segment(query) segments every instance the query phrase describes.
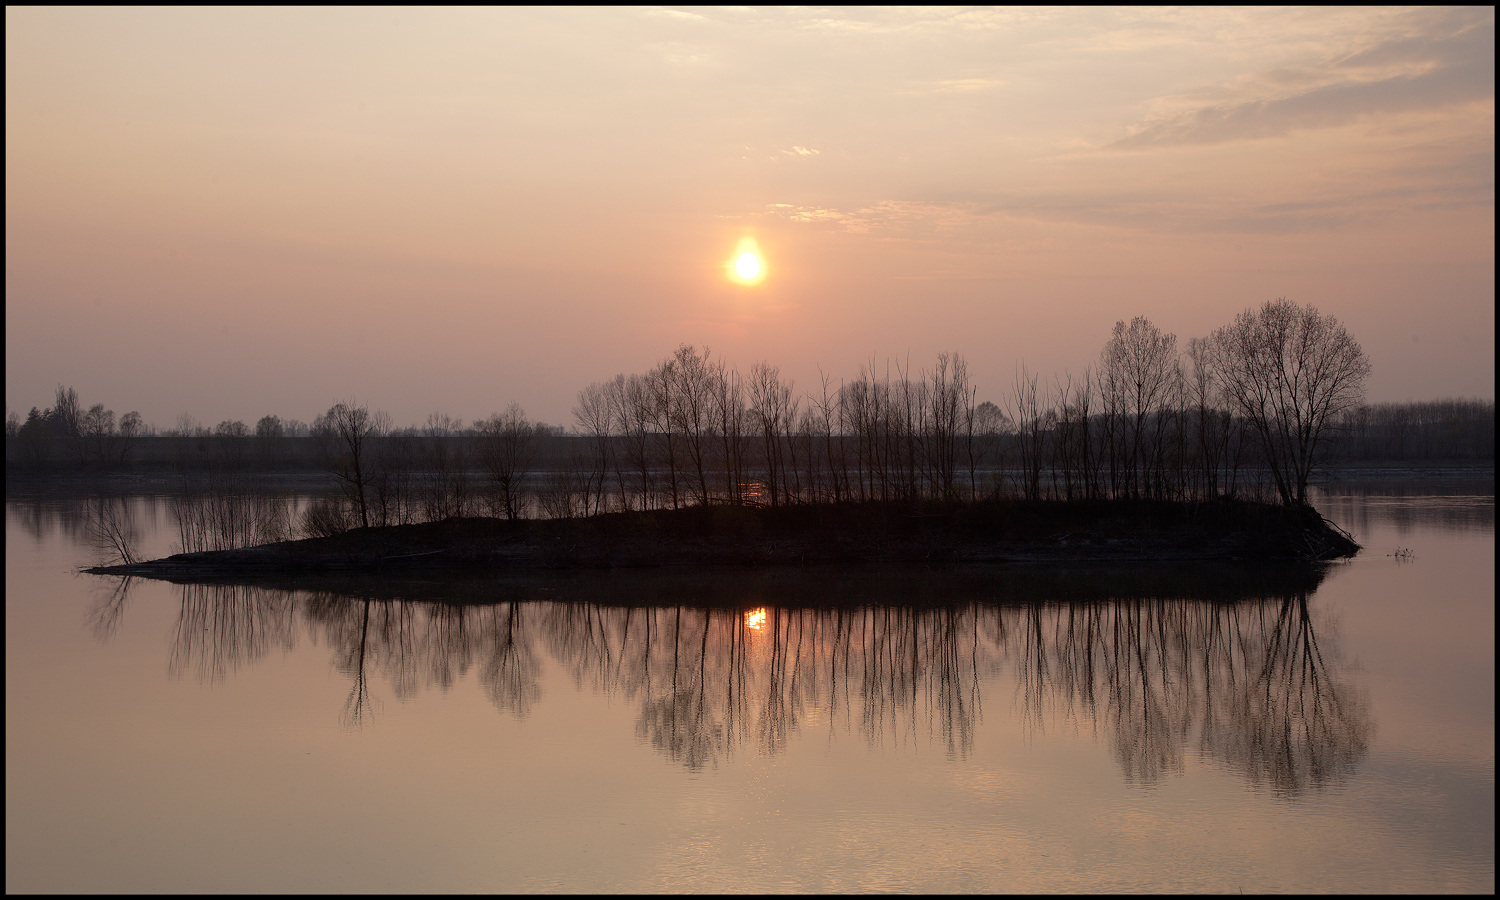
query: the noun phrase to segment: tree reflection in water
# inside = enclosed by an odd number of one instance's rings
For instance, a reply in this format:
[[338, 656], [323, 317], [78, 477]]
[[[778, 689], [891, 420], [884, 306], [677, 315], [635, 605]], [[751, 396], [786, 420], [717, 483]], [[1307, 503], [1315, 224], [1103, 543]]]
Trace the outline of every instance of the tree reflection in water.
[[1104, 732], [1127, 780], [1153, 783], [1165, 774], [1183, 772], [1185, 751], [1195, 737], [1199, 751], [1243, 773], [1252, 784], [1288, 794], [1337, 782], [1352, 772], [1366, 752], [1372, 727], [1362, 692], [1347, 681], [1341, 658], [1320, 648], [1305, 592], [1279, 598], [1230, 605], [1142, 601], [1078, 604], [1063, 608], [1030, 607], [1025, 611], [1026, 625], [1016, 656], [1028, 720], [1035, 724], [1083, 716]]
[[[1285, 590], [1253, 588], [1228, 601], [1140, 595], [1110, 598], [1092, 587], [1060, 603], [1005, 599], [825, 606], [768, 604], [747, 611], [744, 604], [611, 605], [582, 599], [531, 600], [525, 591], [489, 588], [524, 599], [477, 603], [390, 599], [391, 590], [275, 588], [186, 584], [169, 662], [170, 674], [214, 682], [276, 648], [291, 650], [304, 627], [314, 643], [326, 643], [352, 687], [340, 719], [357, 727], [376, 709], [370, 675], [377, 672], [403, 702], [434, 686], [447, 690], [473, 671], [496, 709], [523, 719], [542, 698], [543, 652], [562, 666], [577, 687], [624, 698], [638, 709], [636, 734], [669, 759], [694, 770], [713, 765], [744, 747], [775, 755], [810, 721], [860, 736], [873, 747], [938, 741], [952, 759], [972, 752], [985, 690], [1013, 675], [1017, 710], [1031, 731], [1082, 722], [1106, 741], [1128, 781], [1147, 784], [1183, 770], [1190, 747], [1239, 772], [1252, 784], [1287, 796], [1336, 783], [1353, 772], [1366, 754], [1372, 727], [1362, 692], [1350, 682], [1338, 649], [1320, 644], [1307, 599], [1318, 578], [1289, 579]], [[120, 616], [127, 585], [99, 600], [93, 619], [101, 639]]]
[[174, 630], [168, 664], [169, 676], [179, 678], [190, 675], [200, 682], [211, 683], [219, 682], [241, 667], [257, 660], [273, 649], [289, 650], [294, 647], [298, 631], [297, 612], [300, 604], [290, 592], [224, 585], [182, 585], [180, 610]]

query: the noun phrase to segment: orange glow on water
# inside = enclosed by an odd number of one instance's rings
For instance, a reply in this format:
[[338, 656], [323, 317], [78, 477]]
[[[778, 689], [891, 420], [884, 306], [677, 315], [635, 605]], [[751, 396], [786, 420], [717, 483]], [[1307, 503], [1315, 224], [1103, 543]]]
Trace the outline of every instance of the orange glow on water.
[[767, 617], [767, 612], [765, 608], [760, 608], [755, 610], [749, 611], [745, 615], [745, 623], [747, 627], [759, 631], [765, 628]]

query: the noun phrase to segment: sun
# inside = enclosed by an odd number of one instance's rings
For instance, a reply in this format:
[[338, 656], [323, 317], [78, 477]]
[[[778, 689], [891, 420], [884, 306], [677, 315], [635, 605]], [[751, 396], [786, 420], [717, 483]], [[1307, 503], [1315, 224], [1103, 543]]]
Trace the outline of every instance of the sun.
[[723, 266], [730, 281], [747, 286], [759, 285], [765, 279], [767, 268], [764, 255], [754, 237], [744, 237], [738, 243], [733, 253]]

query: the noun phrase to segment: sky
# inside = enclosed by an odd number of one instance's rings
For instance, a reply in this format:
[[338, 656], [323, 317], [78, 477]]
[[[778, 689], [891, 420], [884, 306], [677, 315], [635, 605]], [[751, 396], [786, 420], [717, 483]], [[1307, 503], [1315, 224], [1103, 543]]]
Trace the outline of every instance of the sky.
[[[643, 372], [687, 342], [741, 369], [767, 359], [806, 392], [892, 359], [919, 371], [945, 350], [963, 354], [981, 398], [1003, 403], [1019, 366], [1057, 376], [1093, 365], [1115, 322], [1143, 315], [1184, 343], [1280, 296], [1338, 318], [1369, 353], [1371, 402], [1494, 396], [1494, 9], [1165, 9], [103, 9], [6, 7], [6, 405], [13, 412], [50, 404], [57, 385], [166, 429], [184, 412], [205, 424], [272, 414], [308, 421], [342, 398], [388, 411], [399, 426], [439, 412], [471, 422], [518, 401], [534, 419], [567, 424], [579, 389], [620, 372]], [[747, 239], [761, 249], [764, 276], [742, 284], [724, 265]]]

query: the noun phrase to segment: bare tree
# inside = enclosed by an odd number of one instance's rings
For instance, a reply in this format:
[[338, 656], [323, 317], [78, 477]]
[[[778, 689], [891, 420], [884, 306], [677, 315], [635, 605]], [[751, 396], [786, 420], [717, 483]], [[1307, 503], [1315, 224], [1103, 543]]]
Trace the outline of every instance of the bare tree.
[[441, 412], [434, 412], [429, 414], [423, 432], [427, 437], [450, 437], [461, 433], [463, 429], [463, 422], [461, 418], [456, 419]]
[[957, 492], [955, 483], [959, 460], [959, 446], [965, 435], [971, 433], [972, 413], [975, 393], [969, 382], [966, 361], [958, 353], [940, 353], [932, 375], [931, 389], [926, 392], [929, 412], [925, 415], [926, 425], [924, 431], [925, 453], [932, 491], [935, 495], [947, 500], [956, 499]]
[[1371, 364], [1360, 346], [1335, 318], [1321, 315], [1312, 305], [1302, 307], [1281, 297], [1256, 310], [1247, 310], [1210, 336], [1214, 349], [1212, 358], [1226, 397], [1255, 433], [1283, 503], [1290, 505], [1305, 504], [1307, 485], [1328, 427], [1339, 415], [1361, 403]]
[[369, 494], [376, 477], [371, 441], [389, 431], [389, 416], [381, 410], [373, 414], [365, 407], [352, 401], [338, 402], [322, 417], [320, 423], [333, 444], [334, 454], [331, 468], [342, 483], [346, 494], [359, 513], [361, 525], [369, 528]]
[[795, 422], [800, 400], [792, 400], [792, 382], [782, 384], [778, 368], [761, 361], [752, 368], [750, 379], [751, 414], [759, 427], [764, 452], [769, 500], [772, 506], [788, 500], [786, 480], [786, 455], [784, 451], [784, 438]]
[[672, 508], [680, 507], [680, 489], [678, 467], [680, 453], [674, 430], [674, 418], [673, 411], [677, 382], [675, 358], [669, 358], [651, 370], [646, 376], [647, 396], [651, 425], [663, 445], [664, 459], [666, 463]]
[[708, 347], [700, 353], [688, 345], [681, 345], [673, 356], [673, 385], [670, 420], [674, 431], [680, 432], [691, 470], [693, 492], [699, 505], [707, 505], [711, 499], [707, 478], [713, 418], [713, 372]]
[[262, 464], [267, 464], [280, 456], [284, 444], [285, 430], [281, 419], [274, 415], [266, 415], [257, 421], [254, 431], [254, 443], [256, 454]]
[[1047, 431], [1053, 428], [1056, 417], [1047, 390], [1039, 388], [1039, 374], [1028, 372], [1023, 362], [1018, 368], [1012, 391], [1016, 421], [1022, 489], [1025, 499], [1034, 501], [1041, 499], [1041, 471]]
[[428, 417], [421, 438], [423, 463], [427, 474], [421, 485], [423, 516], [430, 521], [468, 516], [472, 511], [473, 500], [468, 475], [468, 459], [463, 439], [463, 421], [441, 412], [432, 412]]
[[79, 435], [82, 442], [83, 457], [102, 462], [110, 457], [115, 433], [115, 417], [113, 411], [107, 409], [101, 404], [94, 404], [82, 417], [79, 424]]
[[1065, 373], [1061, 378], [1053, 377], [1059, 401], [1058, 417], [1053, 443], [1054, 471], [1059, 472], [1063, 479], [1063, 496], [1069, 501], [1094, 497], [1091, 462], [1090, 413], [1093, 394], [1092, 371], [1087, 369], [1076, 381], [1071, 373]]
[[[978, 499], [983, 495], [993, 496], [999, 485], [999, 473], [992, 474], [982, 491], [979, 472], [982, 466], [989, 464], [1002, 471], [1004, 467], [999, 449], [1006, 420], [1005, 415], [995, 403], [987, 400], [970, 406], [966, 413], [964, 449], [970, 484], [970, 499]], [[971, 402], [977, 394], [977, 390], [971, 397]]]
[[608, 475], [613, 459], [613, 445], [611, 433], [612, 415], [610, 399], [610, 382], [595, 382], [579, 392], [578, 403], [572, 411], [579, 430], [586, 438], [587, 454], [586, 464], [582, 472], [584, 514], [605, 512]]
[[417, 475], [422, 454], [419, 445], [420, 437], [411, 433], [396, 433], [384, 437], [379, 457], [378, 474], [374, 481], [371, 508], [381, 525], [402, 525], [415, 523], [419, 502], [419, 484]]
[[142, 416], [138, 411], [130, 411], [122, 416], [119, 423], [115, 451], [116, 457], [121, 464], [125, 461], [131, 447], [137, 439], [143, 435], [146, 429]]
[[828, 476], [828, 486], [823, 500], [838, 503], [849, 499], [849, 491], [844, 436], [842, 392], [830, 392], [832, 378], [820, 371], [821, 392], [818, 396], [808, 395], [810, 406], [814, 414], [816, 437]]
[[1135, 317], [1127, 328], [1123, 321], [1116, 322], [1112, 336], [1101, 353], [1100, 384], [1104, 402], [1114, 493], [1135, 496], [1161, 493], [1152, 473], [1164, 448], [1160, 418], [1172, 403], [1180, 372], [1175, 335], [1163, 333], [1145, 317]]
[[919, 385], [914, 385], [908, 375], [910, 370], [909, 361], [904, 369], [899, 360], [895, 361], [896, 377], [893, 381], [890, 374], [892, 361], [888, 360], [880, 391], [876, 395], [882, 411], [877, 420], [881, 435], [881, 456], [890, 495], [893, 499], [914, 499], [917, 495], [917, 479], [921, 453], [918, 436], [920, 415], [925, 406], [925, 380]]
[[55, 430], [62, 437], [75, 438], [80, 434], [84, 412], [77, 393], [73, 388], [59, 385], [56, 392], [55, 403], [52, 409], [52, 418], [55, 424]]
[[738, 372], [727, 367], [722, 360], [715, 367], [712, 382], [712, 404], [715, 426], [720, 442], [720, 460], [724, 468], [725, 496], [730, 504], [743, 503], [745, 459], [747, 450], [748, 412], [746, 407], [744, 386]]
[[191, 413], [183, 412], [176, 417], [175, 427], [167, 433], [182, 437], [192, 437], [208, 433]]
[[844, 428], [851, 434], [853, 446], [855, 485], [854, 498], [864, 502], [875, 498], [878, 421], [879, 417], [876, 385], [871, 377], [863, 370], [857, 380], [841, 385], [838, 395], [837, 402]]
[[586, 475], [590, 465], [588, 458], [582, 454], [574, 453], [563, 460], [560, 467], [547, 472], [543, 478], [537, 492], [538, 506], [544, 517], [565, 519], [587, 514]]
[[1207, 338], [1190, 338], [1187, 347], [1188, 368], [1186, 382], [1188, 401], [1193, 410], [1193, 426], [1197, 461], [1203, 481], [1201, 494], [1208, 499], [1216, 498], [1228, 488], [1224, 470], [1228, 460], [1233, 417], [1221, 405], [1221, 390], [1216, 379], [1217, 368], [1213, 356], [1216, 344]]
[[140, 562], [138, 547], [140, 539], [139, 528], [125, 498], [102, 497], [88, 501], [85, 506], [85, 537], [99, 555], [101, 565], [132, 564]]
[[614, 408], [614, 416], [623, 438], [624, 454], [632, 469], [632, 475], [638, 479], [641, 510], [650, 509], [655, 492], [655, 485], [652, 471], [653, 393], [649, 376], [632, 373], [629, 377], [617, 375], [609, 395]]
[[284, 427], [280, 417], [273, 415], [267, 415], [258, 420], [255, 429], [255, 435], [258, 439], [267, 440], [276, 440], [284, 437]]
[[791, 438], [795, 467], [799, 473], [798, 480], [801, 486], [801, 495], [803, 502], [815, 503], [826, 502], [830, 492], [827, 485], [828, 477], [824, 467], [824, 456], [818, 448], [818, 439], [821, 433], [821, 421], [814, 407], [813, 399], [809, 394], [807, 407], [803, 408]]
[[524, 484], [535, 462], [535, 429], [528, 421], [519, 403], [511, 402], [504, 413], [495, 413], [477, 426], [482, 438], [482, 461], [496, 495], [499, 506], [510, 521], [518, 519], [525, 504]]

